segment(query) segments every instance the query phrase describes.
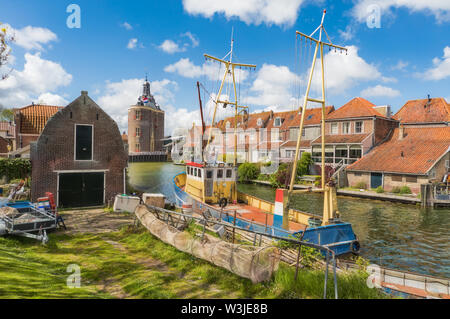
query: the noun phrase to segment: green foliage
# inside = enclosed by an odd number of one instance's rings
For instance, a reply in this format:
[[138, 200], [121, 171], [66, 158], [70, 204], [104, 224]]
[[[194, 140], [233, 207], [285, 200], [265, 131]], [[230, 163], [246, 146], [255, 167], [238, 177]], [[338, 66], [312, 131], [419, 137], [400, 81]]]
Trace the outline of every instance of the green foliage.
[[367, 185], [366, 183], [361, 181], [362, 182], [358, 182], [355, 187], [358, 189], [367, 189]]
[[280, 164], [276, 172], [270, 176], [270, 182], [272, 186], [273, 187], [277, 188], [286, 187], [289, 185], [291, 176], [291, 170], [287, 163], [283, 163], [281, 164]]
[[396, 194], [400, 193], [400, 187], [394, 186], [396, 187], [393, 187], [391, 191], [392, 193]]
[[402, 194], [412, 194], [412, 192], [410, 188], [406, 185], [405, 185], [401, 187], [399, 193]]
[[0, 159], [0, 176], [6, 176], [8, 180], [15, 179], [24, 179], [31, 176], [31, 163], [29, 159], [16, 158], [18, 159]]
[[238, 169], [238, 174], [240, 183], [241, 182], [246, 182], [257, 179], [260, 173], [260, 171], [259, 167], [255, 164], [246, 162], [246, 163], [241, 164]]
[[376, 193], [384, 193], [384, 190], [382, 186], [380, 186], [376, 188]]
[[264, 181], [269, 181], [270, 179], [270, 175], [266, 174], [259, 174], [257, 180]]
[[310, 165], [313, 163], [311, 156], [312, 155], [308, 152], [303, 152], [301, 158], [297, 163], [297, 174], [298, 176], [302, 176], [308, 174]]

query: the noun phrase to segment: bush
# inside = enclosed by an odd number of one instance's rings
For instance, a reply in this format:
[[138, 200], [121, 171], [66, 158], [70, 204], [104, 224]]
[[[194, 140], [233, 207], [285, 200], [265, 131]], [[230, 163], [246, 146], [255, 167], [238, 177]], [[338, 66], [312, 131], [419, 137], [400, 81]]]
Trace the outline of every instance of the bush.
[[407, 186], [405, 185], [401, 187], [400, 190], [400, 194], [412, 194], [412, 192], [410, 188]]
[[240, 165], [238, 169], [238, 174], [240, 183], [241, 182], [247, 182], [256, 179], [260, 174], [260, 170], [258, 166], [256, 164], [247, 162]]
[[0, 176], [6, 176], [8, 180], [15, 179], [24, 179], [31, 176], [31, 163], [29, 159], [16, 158], [18, 159], [0, 159]]
[[269, 181], [270, 179], [270, 175], [264, 174], [259, 174], [257, 180], [264, 181]]
[[300, 160], [298, 161], [297, 166], [297, 174], [298, 176], [302, 176], [308, 174], [310, 165], [313, 163], [311, 156], [311, 154], [307, 152], [303, 152]]
[[362, 182], [358, 182], [355, 187], [359, 189], [367, 189], [367, 185], [366, 183], [361, 181]]
[[280, 164], [276, 172], [270, 176], [270, 181], [272, 186], [276, 188], [285, 187], [286, 187], [290, 184], [291, 171], [290, 167], [285, 163], [281, 163], [283, 164]]
[[376, 188], [376, 193], [384, 193], [384, 190], [382, 186], [380, 186]]
[[391, 191], [391, 192], [396, 194], [400, 193], [400, 188], [396, 186], [397, 187], [393, 187]]

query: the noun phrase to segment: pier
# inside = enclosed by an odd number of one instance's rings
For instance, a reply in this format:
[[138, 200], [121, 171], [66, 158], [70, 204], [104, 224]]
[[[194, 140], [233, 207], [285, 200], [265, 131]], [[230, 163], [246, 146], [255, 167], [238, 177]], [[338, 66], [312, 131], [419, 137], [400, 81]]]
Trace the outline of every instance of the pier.
[[168, 156], [166, 152], [146, 152], [134, 153], [130, 152], [128, 157], [128, 161], [131, 163], [138, 162], [167, 162], [168, 158]]

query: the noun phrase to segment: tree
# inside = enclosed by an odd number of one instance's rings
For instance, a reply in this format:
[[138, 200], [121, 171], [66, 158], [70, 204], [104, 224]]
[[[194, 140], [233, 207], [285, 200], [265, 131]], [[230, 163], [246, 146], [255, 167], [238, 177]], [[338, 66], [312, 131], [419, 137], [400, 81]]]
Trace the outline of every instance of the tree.
[[300, 160], [298, 161], [297, 166], [297, 176], [301, 176], [306, 175], [309, 173], [309, 168], [310, 166], [313, 162], [311, 156], [312, 155], [308, 152], [303, 152]]
[[14, 114], [12, 110], [7, 108], [3, 108], [2, 104], [1, 106], [0, 104], [0, 120], [3, 121], [11, 121], [11, 123], [14, 119]]
[[238, 169], [239, 181], [242, 182], [246, 182], [257, 179], [260, 173], [260, 171], [259, 167], [255, 164], [246, 162], [246, 163], [241, 164]]
[[11, 69], [9, 72], [3, 73], [2, 67], [7, 65], [10, 56], [11, 50], [10, 43], [14, 41], [14, 37], [11, 34], [11, 33], [4, 24], [0, 22], [0, 76], [0, 80], [6, 79], [11, 71]]

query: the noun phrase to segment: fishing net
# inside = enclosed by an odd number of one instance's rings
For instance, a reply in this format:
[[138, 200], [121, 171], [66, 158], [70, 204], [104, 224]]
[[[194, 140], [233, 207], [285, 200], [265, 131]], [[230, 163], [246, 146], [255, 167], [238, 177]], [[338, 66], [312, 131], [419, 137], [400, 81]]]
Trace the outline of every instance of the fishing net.
[[232, 244], [207, 234], [203, 236], [196, 237], [185, 231], [181, 231], [170, 225], [164, 221], [157, 218], [154, 214], [149, 211], [145, 205], [139, 205], [135, 212], [136, 216], [149, 231], [164, 242], [173, 246], [181, 251], [191, 254], [196, 257], [207, 261], [215, 265], [226, 269], [242, 277], [250, 279], [254, 283], [270, 280], [274, 271], [278, 269], [281, 254], [280, 250], [276, 247], [267, 246], [263, 247], [256, 247], [249, 245]]

